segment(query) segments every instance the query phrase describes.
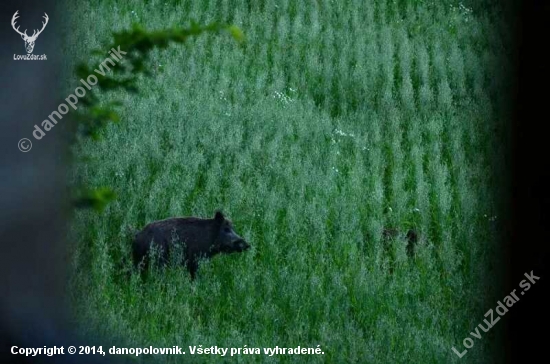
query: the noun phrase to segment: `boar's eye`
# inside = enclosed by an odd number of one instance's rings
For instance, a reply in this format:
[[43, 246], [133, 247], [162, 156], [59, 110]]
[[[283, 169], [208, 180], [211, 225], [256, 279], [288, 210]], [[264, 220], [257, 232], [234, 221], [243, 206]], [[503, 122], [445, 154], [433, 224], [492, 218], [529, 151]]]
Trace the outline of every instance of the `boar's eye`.
[[224, 232], [229, 233], [231, 232], [231, 229], [227, 227], [225, 227], [224, 230]]

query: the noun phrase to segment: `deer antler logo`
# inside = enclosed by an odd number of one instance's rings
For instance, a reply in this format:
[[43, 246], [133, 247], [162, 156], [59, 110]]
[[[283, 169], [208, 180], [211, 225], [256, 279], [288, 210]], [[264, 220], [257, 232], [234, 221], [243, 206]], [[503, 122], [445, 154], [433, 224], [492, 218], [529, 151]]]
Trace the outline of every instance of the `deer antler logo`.
[[14, 30], [19, 34], [20, 34], [25, 43], [25, 47], [28, 54], [32, 53], [34, 48], [35, 42], [37, 38], [45, 28], [47, 24], [49, 19], [46, 13], [44, 17], [46, 22], [42, 22], [43, 25], [41, 31], [34, 30], [32, 36], [28, 36], [26, 33], [26, 28], [24, 32], [19, 32], [19, 25], [16, 29], [16, 20], [19, 16], [18, 15], [18, 11], [16, 11], [12, 18], [11, 24]]

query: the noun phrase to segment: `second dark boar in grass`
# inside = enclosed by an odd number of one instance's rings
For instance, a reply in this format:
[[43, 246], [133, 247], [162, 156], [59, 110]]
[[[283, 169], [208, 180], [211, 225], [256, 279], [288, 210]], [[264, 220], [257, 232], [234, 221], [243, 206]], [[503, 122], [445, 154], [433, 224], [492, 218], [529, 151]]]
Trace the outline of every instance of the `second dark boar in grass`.
[[179, 243], [183, 245], [181, 264], [187, 267], [192, 279], [195, 278], [198, 267], [198, 263], [201, 258], [210, 258], [219, 253], [229, 253], [246, 251], [251, 247], [242, 237], [235, 233], [231, 222], [218, 210], [213, 219], [205, 219], [193, 217], [179, 218], [170, 218], [148, 224], [143, 230], [136, 234], [133, 246], [133, 259], [136, 266], [142, 263], [146, 267], [148, 263], [150, 250], [154, 247], [159, 253], [158, 259], [161, 265], [165, 265], [170, 260], [170, 253], [174, 251], [175, 244]]

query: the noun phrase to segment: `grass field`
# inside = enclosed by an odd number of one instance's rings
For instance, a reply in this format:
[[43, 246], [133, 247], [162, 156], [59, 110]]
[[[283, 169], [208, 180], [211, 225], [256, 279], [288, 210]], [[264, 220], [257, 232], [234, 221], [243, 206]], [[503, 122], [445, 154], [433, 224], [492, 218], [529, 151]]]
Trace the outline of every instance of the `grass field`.
[[[108, 125], [99, 141], [85, 140], [76, 147], [75, 179], [92, 187], [111, 186], [119, 197], [103, 212], [77, 211], [72, 228], [74, 274], [71, 283], [77, 321], [84, 332], [115, 337], [129, 347], [211, 346], [260, 348], [267, 347], [322, 347], [324, 356], [282, 356], [246, 355], [231, 358], [242, 362], [283, 362], [500, 363], [501, 324], [485, 334], [461, 360], [450, 348], [464, 349], [462, 342], [503, 294], [499, 284], [505, 200], [509, 101], [510, 42], [504, 10], [488, 3], [445, 1], [340, 0], [290, 1], [205, 0], [201, 1], [71, 1], [66, 8], [73, 18], [66, 53], [85, 61], [92, 50], [109, 41], [110, 33], [138, 22], [151, 29], [221, 20], [240, 26], [248, 39], [242, 47], [224, 34], [205, 34], [184, 45], [153, 53], [150, 65], [154, 77], [142, 80], [138, 96], [120, 92], [110, 96], [124, 100], [121, 123]], [[143, 283], [136, 277], [124, 279], [117, 264], [132, 253], [126, 226], [141, 228], [148, 222], [172, 216], [212, 217], [216, 208], [222, 208], [254, 249], [243, 254], [217, 257], [201, 266], [198, 281], [191, 283], [184, 269], [171, 269]], [[405, 236], [389, 241], [381, 239], [384, 228], [416, 229], [421, 237], [414, 258], [407, 257]], [[165, 362], [217, 362], [219, 356], [158, 357]], [[66, 89], [73, 90], [78, 81], [69, 76]]]

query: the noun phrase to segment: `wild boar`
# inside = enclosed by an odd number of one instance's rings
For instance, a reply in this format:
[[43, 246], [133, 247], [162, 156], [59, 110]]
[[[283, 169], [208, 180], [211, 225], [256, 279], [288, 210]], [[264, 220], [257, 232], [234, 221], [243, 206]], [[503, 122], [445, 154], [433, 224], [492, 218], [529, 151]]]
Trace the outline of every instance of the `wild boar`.
[[133, 246], [133, 260], [135, 266], [147, 266], [150, 252], [153, 247], [159, 252], [158, 259], [161, 266], [166, 264], [170, 259], [170, 255], [174, 250], [176, 244], [182, 244], [182, 254], [180, 263], [188, 269], [192, 279], [195, 279], [200, 258], [210, 258], [219, 253], [225, 253], [242, 252], [247, 250], [251, 247], [245, 240], [234, 231], [231, 221], [225, 218], [222, 212], [217, 210], [213, 219], [205, 219], [193, 217], [171, 218], [150, 223], [142, 230], [135, 235]]

